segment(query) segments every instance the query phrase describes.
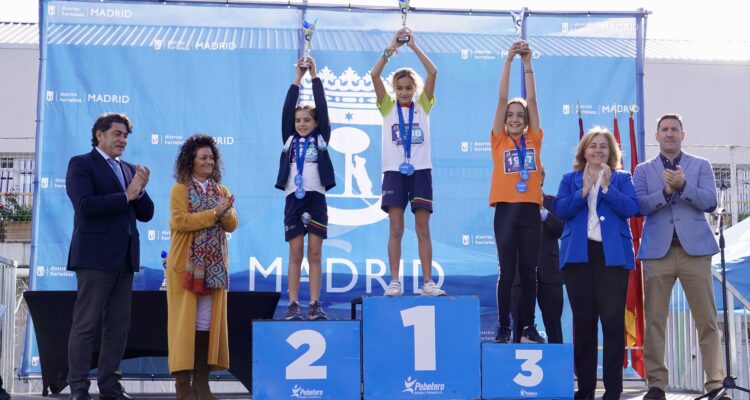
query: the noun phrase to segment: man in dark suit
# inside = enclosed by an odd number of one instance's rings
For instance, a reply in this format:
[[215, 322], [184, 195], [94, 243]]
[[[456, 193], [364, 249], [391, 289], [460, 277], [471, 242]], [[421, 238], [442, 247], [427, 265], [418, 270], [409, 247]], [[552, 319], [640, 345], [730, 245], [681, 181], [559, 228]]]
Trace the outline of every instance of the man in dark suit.
[[119, 366], [125, 349], [130, 319], [133, 274], [139, 270], [139, 236], [135, 220], [146, 222], [152, 219], [154, 209], [153, 203], [144, 190], [149, 178], [149, 170], [120, 160], [133, 126], [124, 114], [105, 113], [98, 117], [92, 129], [92, 151], [86, 154], [75, 156], [69, 162], [66, 178], [66, 189], [74, 209], [74, 223], [67, 268], [76, 272], [77, 294], [68, 346], [68, 382], [73, 400], [89, 400], [89, 374], [97, 328], [101, 324], [101, 345], [99, 353], [97, 382], [101, 400], [130, 399], [120, 384]]
[[[559, 240], [565, 224], [553, 211], [555, 196], [545, 194], [543, 200], [543, 207], [540, 213], [542, 224], [540, 247], [538, 258], [537, 277], [537, 302], [541, 311], [548, 343], [563, 343], [561, 320], [563, 308], [563, 288], [564, 278], [559, 266]], [[518, 272], [513, 284], [511, 309], [513, 322], [519, 320], [521, 284]], [[514, 323], [514, 342], [520, 342], [522, 326]], [[542, 185], [546, 176], [542, 168]]]

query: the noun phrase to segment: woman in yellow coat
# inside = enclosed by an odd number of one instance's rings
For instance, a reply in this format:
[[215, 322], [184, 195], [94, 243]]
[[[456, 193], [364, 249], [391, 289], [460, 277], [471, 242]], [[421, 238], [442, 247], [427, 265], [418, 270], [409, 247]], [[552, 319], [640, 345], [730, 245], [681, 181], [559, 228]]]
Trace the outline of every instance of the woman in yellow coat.
[[192, 135], [182, 146], [175, 164], [175, 177], [177, 182], [172, 188], [170, 198], [170, 218], [171, 240], [167, 266], [168, 337], [169, 351], [168, 359], [170, 373], [176, 376], [176, 388], [177, 400], [215, 400], [208, 383], [208, 373], [212, 370], [226, 370], [229, 366], [227, 315], [227, 293], [229, 282], [226, 232], [233, 232], [239, 223], [233, 207], [234, 198], [225, 186], [221, 185], [221, 166], [220, 155], [213, 138], [207, 135]]

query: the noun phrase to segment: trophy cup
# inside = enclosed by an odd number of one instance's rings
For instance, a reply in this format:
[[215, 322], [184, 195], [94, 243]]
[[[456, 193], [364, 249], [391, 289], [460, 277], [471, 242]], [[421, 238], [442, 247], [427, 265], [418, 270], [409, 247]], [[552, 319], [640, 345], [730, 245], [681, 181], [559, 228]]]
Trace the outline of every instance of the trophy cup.
[[[408, 14], [410, 10], [409, 4], [409, 0], [399, 0], [399, 6], [401, 14], [402, 20], [402, 28], [406, 28], [406, 21]], [[410, 36], [406, 34], [402, 34], [396, 39], [400, 43], [406, 43], [410, 41]]]
[[525, 9], [517, 12], [512, 11], [510, 12], [514, 22], [514, 26], [516, 33], [516, 40], [520, 40], [522, 37]]
[[304, 54], [303, 59], [299, 63], [299, 68], [306, 69], [310, 67], [310, 63], [309, 59], [310, 55], [311, 43], [313, 35], [315, 28], [316, 22], [311, 24], [307, 21], [303, 19], [303, 29], [305, 45]]

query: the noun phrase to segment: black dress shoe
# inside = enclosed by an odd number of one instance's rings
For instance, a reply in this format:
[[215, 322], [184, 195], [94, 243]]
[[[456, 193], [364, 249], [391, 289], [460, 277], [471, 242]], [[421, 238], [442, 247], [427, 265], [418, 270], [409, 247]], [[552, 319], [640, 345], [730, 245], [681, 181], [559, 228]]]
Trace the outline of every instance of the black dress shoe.
[[644, 394], [643, 400], [666, 400], [665, 391], [657, 387], [651, 387], [645, 395]]
[[99, 396], [99, 400], [133, 400], [134, 398], [126, 392], [124, 388], [121, 386], [115, 391], [115, 395], [101, 395]]
[[595, 394], [593, 393], [585, 393], [580, 391], [576, 391], [574, 395], [574, 400], [594, 400], [595, 398]]

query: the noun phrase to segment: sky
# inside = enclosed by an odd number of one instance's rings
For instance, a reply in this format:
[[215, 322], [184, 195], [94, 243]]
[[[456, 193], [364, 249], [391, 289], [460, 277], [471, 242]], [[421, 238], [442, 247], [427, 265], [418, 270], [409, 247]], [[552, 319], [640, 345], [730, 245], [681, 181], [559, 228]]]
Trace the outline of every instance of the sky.
[[[531, 11], [634, 11], [642, 8], [652, 12], [648, 19], [647, 30], [647, 37], [651, 39], [672, 39], [703, 40], [715, 43], [719, 46], [728, 41], [739, 41], [750, 42], [750, 28], [746, 17], [750, 14], [750, 0], [716, 0], [709, 2], [703, 2], [679, 0], [567, 0], [527, 0], [523, 1], [513, 0], [500, 1], [496, 0], [412, 0], [411, 4], [416, 10], [420, 7], [458, 9], [520, 9], [527, 6]], [[38, 0], [0, 0], [0, 22], [38, 22]], [[353, 5], [397, 7], [397, 0], [311, 0], [309, 4], [345, 5], [349, 3]], [[302, 4], [301, 0], [292, 0], [291, 4]], [[255, 0], [259, 3], [280, 1]]]

